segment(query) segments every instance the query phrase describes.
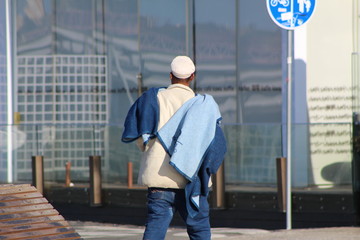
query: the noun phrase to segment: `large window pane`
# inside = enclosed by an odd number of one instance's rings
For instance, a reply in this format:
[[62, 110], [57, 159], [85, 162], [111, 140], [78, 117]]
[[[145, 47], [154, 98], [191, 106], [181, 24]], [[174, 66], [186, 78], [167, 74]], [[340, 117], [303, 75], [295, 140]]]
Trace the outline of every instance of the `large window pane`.
[[55, 15], [54, 26], [56, 30], [55, 41], [55, 54], [92, 54], [96, 53], [96, 40], [95, 38], [96, 34], [95, 21], [99, 21], [103, 18], [97, 19], [95, 7], [95, 2], [87, 0], [57, 0], [55, 3], [55, 9], [56, 13]]
[[140, 70], [139, 68], [138, 33], [138, 5], [137, 1], [117, 0], [106, 0], [104, 3], [104, 33], [108, 69], [108, 78], [109, 86], [108, 95], [110, 104], [109, 111], [110, 122], [114, 124], [118, 124], [122, 125], [128, 109], [132, 103], [136, 100], [138, 92], [138, 83], [136, 77]]
[[263, 122], [270, 123], [268, 122], [281, 123], [282, 99], [282, 93], [281, 89], [282, 83], [282, 64], [281, 60], [282, 44], [281, 30], [273, 23], [268, 15], [265, 4], [263, 0], [239, 0], [238, 17], [238, 31], [238, 74], [237, 78], [239, 90], [239, 118], [240, 122], [250, 123]]
[[281, 149], [281, 124], [244, 124], [242, 125], [228, 125], [224, 126], [224, 131], [228, 144], [228, 149], [225, 161], [227, 187], [236, 186], [240, 184], [262, 184], [275, 186], [276, 180], [276, 158], [282, 156]]
[[45, 55], [51, 54], [54, 46], [53, 40], [52, 23], [53, 13], [52, 0], [45, 0], [41, 1], [31, 0], [27, 1], [23, 0], [18, 0], [16, 1], [12, 1], [13, 5], [11, 6], [15, 7], [16, 16], [13, 20], [13, 27], [16, 28], [16, 45], [17, 55], [30, 55], [34, 54], [41, 55]]
[[220, 107], [225, 123], [232, 122], [242, 123], [257, 122], [281, 122], [282, 99], [281, 88], [282, 77], [281, 62], [281, 31], [271, 20], [266, 11], [266, 5], [260, 0], [243, 0], [239, 1], [229, 0], [225, 2], [199, 0], [195, 2], [196, 46], [196, 59], [197, 67], [196, 89], [200, 92], [206, 92], [214, 95]]
[[139, 57], [138, 30], [138, 1], [118, 0], [104, 0], [104, 33], [106, 54], [107, 58], [109, 91], [108, 89], [109, 106], [103, 105], [102, 108], [108, 108], [109, 114], [109, 122], [116, 126], [108, 126], [103, 130], [107, 140], [105, 143], [106, 153], [104, 159], [107, 163], [106, 168], [107, 174], [104, 174], [103, 180], [106, 182], [124, 182], [128, 161], [134, 162], [134, 170], [137, 171], [137, 164], [140, 160], [140, 157], [128, 157], [130, 149], [136, 150], [131, 146], [120, 143], [120, 137], [123, 129], [117, 126], [122, 126], [128, 110], [130, 106], [136, 99], [138, 95], [138, 87], [137, 75], [140, 71]]
[[235, 15], [236, 11], [235, 4], [235, 0], [218, 1], [216, 0], [201, 0], [195, 2], [195, 20], [196, 28], [195, 37], [197, 74], [195, 82], [197, 91], [201, 93], [207, 93], [213, 95], [219, 106], [225, 123], [236, 121], [236, 105], [237, 107], [236, 94], [236, 20]]
[[166, 86], [170, 84], [169, 76], [171, 60], [177, 55], [185, 55], [186, 51], [186, 1], [182, 0], [155, 0], [151, 1], [143, 0], [140, 6], [140, 21], [141, 25], [140, 30], [140, 38], [141, 64], [143, 76], [143, 83], [145, 87], [162, 86]]

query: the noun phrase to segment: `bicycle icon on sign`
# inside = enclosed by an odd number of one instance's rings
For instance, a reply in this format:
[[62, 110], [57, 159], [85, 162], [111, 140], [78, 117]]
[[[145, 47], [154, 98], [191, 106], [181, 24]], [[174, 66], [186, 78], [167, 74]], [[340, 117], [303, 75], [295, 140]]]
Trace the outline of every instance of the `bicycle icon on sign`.
[[290, 1], [288, 0], [271, 0], [270, 3], [271, 6], [274, 7], [278, 5], [279, 3], [285, 7], [289, 6]]

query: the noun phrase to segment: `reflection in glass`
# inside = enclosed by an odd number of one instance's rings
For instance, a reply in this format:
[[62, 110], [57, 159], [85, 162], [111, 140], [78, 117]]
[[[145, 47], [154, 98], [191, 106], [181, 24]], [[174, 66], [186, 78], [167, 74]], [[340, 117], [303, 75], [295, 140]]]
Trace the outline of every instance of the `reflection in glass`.
[[[182, 0], [156, 0], [152, 1], [142, 0], [140, 6], [140, 38], [141, 64], [142, 74], [144, 77], [143, 82], [143, 86], [147, 88], [151, 87], [168, 86], [170, 83], [169, 76], [171, 60], [177, 55], [185, 55], [186, 51], [186, 10], [185, 12], [186, 1]], [[158, 9], [164, 9], [162, 11]]]
[[[94, 43], [94, 34], [96, 33], [95, 22], [94, 16], [96, 12], [92, 3], [94, 1], [82, 0], [57, 0], [54, 7], [56, 12], [53, 24], [56, 30], [55, 33], [55, 47], [54, 54], [96, 54], [96, 43]], [[68, 63], [66, 59], [60, 61], [64, 64]]]
[[[45, 172], [45, 178], [48, 184], [62, 184], [64, 180], [65, 164], [70, 161], [72, 165], [72, 181], [77, 185], [87, 185], [89, 176], [88, 161], [90, 155], [100, 155], [104, 162], [102, 166], [104, 184], [115, 184], [119, 186], [127, 186], [127, 166], [129, 161], [140, 159], [141, 154], [135, 144], [127, 144], [119, 142], [119, 137], [122, 132], [122, 126], [107, 125], [103, 126], [91, 125], [20, 125], [11, 127], [15, 142], [14, 149], [16, 176], [16, 182], [31, 182], [30, 160], [33, 155], [43, 155], [46, 163]], [[225, 160], [225, 176], [227, 189], [235, 189], [241, 186], [276, 186], [276, 158], [282, 156], [281, 149], [281, 124], [244, 124], [240, 125], [224, 125], [223, 129], [228, 142], [228, 150]], [[332, 186], [351, 186], [351, 150], [348, 143], [351, 139], [351, 124], [323, 124], [309, 125], [294, 125], [294, 131], [296, 135], [296, 143], [304, 142], [305, 134], [301, 134], [304, 129], [310, 129], [312, 135], [316, 135], [314, 141], [309, 143], [308, 149], [312, 152], [312, 159], [304, 159], [302, 153], [293, 151], [293, 187]], [[134, 179], [138, 173], [139, 161], [133, 161]], [[0, 132], [4, 131], [7, 127], [0, 127]], [[106, 151], [102, 150], [106, 147]]]
[[[227, 185], [252, 184], [273, 185], [276, 180], [275, 158], [282, 156], [281, 114], [282, 106], [282, 82], [281, 57], [282, 47], [281, 30], [272, 23], [263, 0], [199, 0], [193, 1], [173, 0], [13, 0], [12, 5], [14, 10], [13, 25], [15, 53], [14, 86], [16, 98], [14, 111], [20, 112], [21, 124], [13, 129], [23, 134], [15, 135], [19, 144], [14, 154], [17, 181], [30, 181], [30, 159], [32, 155], [41, 154], [45, 156], [47, 181], [62, 182], [66, 162], [71, 161], [74, 173], [73, 180], [82, 183], [88, 180], [88, 155], [100, 155], [103, 160], [103, 181], [107, 183], [126, 184], [127, 164], [132, 161], [136, 177], [141, 154], [134, 144], [127, 145], [120, 142], [123, 122], [129, 108], [140, 92], [148, 88], [169, 85], [169, 65], [174, 56], [188, 54], [194, 57], [197, 66], [196, 79], [194, 87], [197, 92], [211, 94], [219, 104], [229, 148], [225, 161]], [[293, 150], [294, 165], [302, 171], [301, 177], [295, 173], [295, 182], [301, 185], [316, 184], [322, 178], [335, 184], [348, 184], [349, 151], [344, 144], [342, 162], [320, 156], [326, 170], [308, 170], [318, 163], [299, 150]], [[6, 81], [4, 1], [0, 1], [0, 123], [6, 123]], [[307, 140], [309, 134], [303, 134], [308, 125], [295, 128], [296, 141], [305, 145], [306, 153], [314, 151], [315, 143]], [[0, 182], [6, 167], [6, 153], [0, 151]], [[319, 143], [334, 144], [339, 142], [327, 142], [320, 137]], [[342, 167], [341, 173], [334, 172], [338, 166]], [[345, 143], [349, 140], [347, 135], [340, 141]], [[0, 149], [6, 148], [6, 143], [1, 142]], [[7, 130], [0, 127], [0, 134]]]
[[238, 8], [238, 30], [237, 34], [238, 38], [238, 74], [237, 78], [239, 94], [238, 99], [240, 107], [238, 111], [239, 117], [239, 122], [252, 123], [262, 122], [269, 123], [280, 123], [281, 119], [282, 93], [281, 89], [282, 83], [281, 42], [281, 30], [271, 20], [267, 13], [266, 6], [262, 0], [240, 0]]
[[[140, 72], [139, 65], [138, 36], [138, 1], [128, 1], [108, 0], [104, 2], [104, 37], [107, 39], [105, 44], [107, 60], [106, 66], [108, 69], [108, 94], [110, 106], [108, 107], [109, 113], [109, 122], [116, 124], [123, 124], [127, 110], [137, 97], [137, 90], [138, 84], [136, 76]], [[105, 83], [105, 78], [99, 78], [101, 83]], [[104, 67], [101, 71], [105, 71]]]
[[226, 178], [226, 182], [229, 186], [241, 184], [263, 184], [267, 185], [276, 183], [276, 172], [275, 159], [282, 156], [281, 147], [281, 124], [277, 125], [269, 124], [248, 125], [226, 125], [224, 128], [225, 135], [228, 143], [228, 151], [225, 158]]
[[[54, 43], [52, 37], [52, 27], [53, 9], [52, 2], [54, 2], [50, 0], [36, 1], [38, 0], [21, 1], [17, 0], [12, 6], [16, 6], [16, 15], [13, 21], [16, 25], [16, 43], [17, 55], [32, 55], [34, 54], [38, 55], [51, 54]], [[29, 62], [31, 64], [32, 59], [30, 59]]]
[[195, 17], [196, 31], [195, 36], [196, 64], [197, 68], [195, 84], [196, 84], [196, 92], [212, 94], [219, 105], [222, 115], [224, 123], [235, 122], [236, 120], [236, 37], [235, 0], [226, 1], [226, 3], [213, 0], [201, 0], [195, 2]]

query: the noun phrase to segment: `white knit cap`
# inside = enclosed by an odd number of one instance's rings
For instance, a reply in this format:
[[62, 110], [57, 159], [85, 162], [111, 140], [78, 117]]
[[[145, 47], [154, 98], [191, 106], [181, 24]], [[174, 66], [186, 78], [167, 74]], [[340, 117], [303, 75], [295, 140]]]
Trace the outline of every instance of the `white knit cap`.
[[185, 79], [191, 76], [191, 74], [195, 72], [195, 66], [193, 62], [189, 57], [185, 56], [178, 56], [174, 58], [171, 64], [171, 71], [173, 75], [180, 79]]

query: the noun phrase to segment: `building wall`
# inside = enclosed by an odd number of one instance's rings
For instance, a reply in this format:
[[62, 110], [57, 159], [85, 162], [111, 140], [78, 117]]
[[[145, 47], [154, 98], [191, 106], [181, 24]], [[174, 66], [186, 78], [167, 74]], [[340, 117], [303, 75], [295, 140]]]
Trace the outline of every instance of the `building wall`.
[[[15, 166], [19, 180], [29, 180], [30, 155], [46, 153], [46, 165], [48, 176], [57, 176], [52, 170], [57, 169], [61, 172], [54, 180], [62, 179], [65, 161], [71, 161], [80, 174], [74, 174], [84, 182], [87, 178], [87, 159], [89, 154], [101, 154], [109, 171], [105, 176], [109, 182], [126, 178], [127, 161], [133, 161], [135, 171], [140, 158], [135, 146], [119, 143], [123, 122], [128, 109], [138, 96], [139, 89], [144, 90], [151, 87], [168, 85], [169, 64], [173, 56], [187, 54], [194, 58], [197, 66], [195, 90], [200, 93], [211, 93], [219, 104], [223, 117], [224, 129], [228, 142], [228, 151], [225, 162], [227, 184], [276, 184], [275, 158], [285, 155], [283, 148], [287, 140], [283, 138], [286, 92], [286, 31], [278, 28], [267, 14], [266, 5], [263, 0], [227, 0], [220, 3], [216, 0], [202, 0], [190, 1], [166, 0], [138, 1], [63, 0], [23, 1], [11, 1], [13, 10], [14, 80], [15, 99], [14, 111], [21, 114], [21, 126], [15, 128], [26, 135], [19, 134], [18, 148], [15, 152]], [[352, 1], [328, 0], [318, 0], [314, 15], [309, 23], [295, 31], [293, 109], [294, 125], [293, 137], [294, 185], [300, 186], [349, 183], [351, 108]], [[77, 60], [82, 58], [90, 60], [83, 66], [77, 66]], [[96, 65], [94, 74], [88, 77], [91, 64]], [[89, 124], [82, 131], [78, 124]], [[58, 124], [72, 125], [66, 129]], [[167, 9], [177, 9], [176, 13], [172, 12]], [[104, 59], [98, 64], [96, 58]]]
[[298, 177], [309, 184], [325, 185], [337, 183], [351, 182], [350, 164], [351, 160], [351, 126], [347, 123], [352, 123], [352, 73], [353, 29], [353, 1], [332, 0], [328, 1], [318, 0], [314, 14], [308, 24], [299, 30], [295, 30], [295, 80], [293, 92], [295, 96], [294, 117], [297, 122], [314, 124], [308, 127], [298, 126], [303, 129], [302, 136], [304, 140], [296, 151], [295, 164], [301, 171]]

